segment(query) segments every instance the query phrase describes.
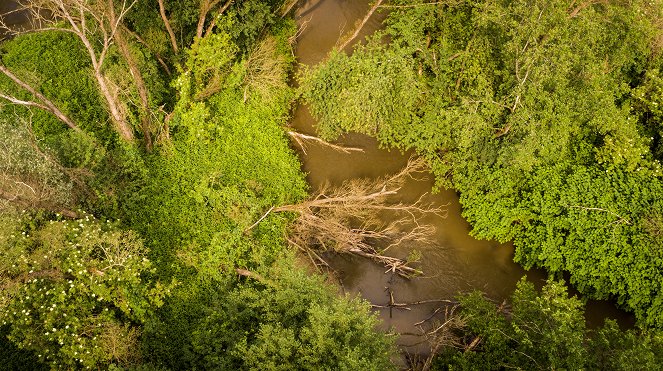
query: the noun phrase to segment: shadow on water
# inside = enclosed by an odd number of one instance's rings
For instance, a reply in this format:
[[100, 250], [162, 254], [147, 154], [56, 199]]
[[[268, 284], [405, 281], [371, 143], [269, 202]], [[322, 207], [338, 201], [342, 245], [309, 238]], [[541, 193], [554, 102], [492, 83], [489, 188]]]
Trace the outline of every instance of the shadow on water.
[[[385, 268], [361, 257], [330, 254], [325, 256], [337, 274], [342, 286], [347, 292], [360, 295], [374, 305], [386, 305], [389, 300], [389, 289], [393, 293], [395, 302], [403, 303], [434, 299], [452, 299], [460, 292], [481, 290], [494, 300], [501, 302], [512, 293], [521, 277], [525, 276], [541, 288], [547, 276], [543, 270], [525, 270], [513, 262], [513, 246], [492, 241], [477, 240], [470, 236], [470, 226], [462, 217], [457, 194], [451, 190], [444, 190], [434, 195], [430, 194], [433, 183], [432, 179], [408, 181], [398, 196], [404, 202], [416, 200], [423, 196], [424, 201], [435, 206], [444, 206], [448, 213], [447, 218], [431, 217], [424, 221], [437, 227], [433, 244], [405, 246], [389, 250], [390, 256], [405, 257], [415, 249], [422, 257], [420, 266], [425, 276], [407, 280], [385, 271]], [[378, 143], [372, 138], [358, 134], [347, 134], [338, 141], [347, 146], [364, 148], [364, 153], [342, 153], [312, 144], [299, 153], [309, 183], [314, 190], [327, 182], [333, 185], [354, 178], [375, 178], [395, 173], [405, 165], [412, 154], [379, 148]], [[349, 31], [357, 21], [363, 18], [369, 8], [368, 1], [329, 0], [303, 2], [296, 14], [299, 24], [306, 23], [306, 28], [298, 40], [296, 54], [301, 64], [312, 66], [323, 60], [342, 34]], [[414, 306], [409, 310], [381, 308], [377, 310], [385, 328], [392, 328], [401, 333], [418, 333], [415, 323], [430, 317], [436, 304]], [[587, 319], [590, 327], [600, 326], [605, 318], [616, 318], [623, 327], [633, 326], [633, 317], [605, 301], [590, 301], [587, 310]], [[298, 106], [290, 123], [298, 132], [315, 135], [315, 121], [305, 106]], [[381, 27], [384, 14], [378, 14], [365, 25], [360, 38]], [[410, 336], [401, 336], [399, 343], [407, 347], [421, 340]], [[412, 352], [427, 352], [426, 347], [411, 347]]]

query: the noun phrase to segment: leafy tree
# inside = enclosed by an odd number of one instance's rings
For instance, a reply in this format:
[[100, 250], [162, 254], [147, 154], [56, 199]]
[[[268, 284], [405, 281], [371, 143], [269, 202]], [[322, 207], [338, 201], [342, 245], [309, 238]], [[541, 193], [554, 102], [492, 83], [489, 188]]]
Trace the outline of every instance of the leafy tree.
[[[254, 228], [249, 228], [268, 208], [297, 202], [305, 197], [306, 182], [283, 129], [295, 94], [287, 83], [295, 61], [291, 51], [295, 24], [276, 15], [280, 2], [235, 1], [222, 13], [204, 15], [205, 35], [194, 37], [203, 2], [138, 2], [122, 19], [111, 38], [86, 28], [77, 34], [46, 32], [20, 36], [2, 46], [4, 64], [32, 88], [22, 90], [8, 74], [0, 80], [0, 87], [22, 99], [48, 100], [75, 124], [64, 125], [49, 110], [17, 109], [18, 120], [4, 110], [0, 111], [0, 124], [10, 135], [4, 140], [2, 187], [14, 180], [44, 185], [46, 202], [3, 203], [0, 218], [0, 270], [2, 299], [0, 309], [9, 352], [35, 362], [35, 367], [133, 369], [224, 368], [390, 369], [391, 337], [375, 330], [376, 320], [362, 301], [339, 297], [321, 278], [297, 268], [284, 240], [291, 215], [271, 215]], [[155, 150], [151, 152], [124, 141], [106, 123], [111, 119], [140, 127], [149, 151], [148, 136], [154, 134]], [[165, 5], [165, 17], [178, 32], [180, 51], [168, 51], [169, 36], [159, 37], [158, 5]], [[107, 92], [99, 91], [100, 78], [116, 91], [118, 112], [107, 113]], [[93, 16], [112, 16], [112, 2], [100, 1], [85, 9]], [[165, 86], [163, 73], [177, 73], [170, 90]], [[90, 50], [85, 40], [108, 40]], [[82, 24], [83, 18], [74, 18], [67, 28]], [[178, 287], [161, 285], [176, 278]], [[149, 133], [143, 125], [147, 115], [151, 125]], [[17, 207], [42, 212], [14, 212]], [[39, 54], [49, 53], [49, 59], [40, 59]], [[91, 211], [100, 221], [79, 209]]]
[[556, 274], [567, 272], [582, 292], [598, 298], [614, 298], [636, 313], [642, 324], [663, 327], [661, 287], [660, 212], [663, 191], [660, 157], [659, 79], [661, 2], [603, 3], [571, 4], [566, 1], [515, 0], [511, 1], [461, 1], [450, 3], [433, 3], [422, 1], [398, 1], [387, 18], [386, 27], [349, 55], [333, 51], [327, 60], [302, 75], [302, 93], [318, 120], [320, 134], [330, 139], [349, 130], [376, 136], [383, 145], [415, 150], [428, 160], [439, 186], [452, 187], [460, 192], [464, 216], [472, 223], [474, 236], [502, 241], [514, 240], [517, 261], [528, 267], [541, 266]]
[[173, 296], [178, 298], [160, 310], [159, 322], [146, 328], [145, 354], [149, 354], [156, 363], [174, 369], [311, 369], [358, 369], [381, 370], [394, 368], [390, 361], [392, 340], [386, 335], [375, 333], [376, 317], [369, 314], [366, 302], [337, 297], [335, 291], [322, 282], [322, 278], [294, 267], [292, 257], [281, 258], [273, 267], [244, 278], [199, 279], [177, 289]]
[[374, 317], [368, 315], [365, 304], [339, 297], [316, 276], [311, 276], [293, 266], [293, 256], [284, 253], [288, 216], [271, 215], [253, 229], [248, 229], [270, 207], [295, 202], [303, 198], [305, 185], [298, 161], [288, 146], [283, 127], [294, 92], [285, 83], [292, 63], [289, 38], [295, 30], [292, 23], [284, 22], [273, 29], [255, 50], [244, 56], [229, 34], [218, 32], [198, 39], [187, 53], [186, 71], [175, 82], [180, 98], [171, 122], [174, 134], [172, 144], [152, 159], [149, 189], [150, 199], [134, 200], [139, 207], [130, 211], [133, 221], [149, 238], [161, 274], [178, 276], [182, 282], [158, 313], [156, 318], [145, 326], [142, 354], [154, 364], [175, 369], [326, 369], [367, 367], [372, 370], [390, 368], [391, 341], [384, 334], [376, 333]]
[[448, 350], [438, 357], [435, 364], [437, 369], [503, 369], [507, 368], [526, 369], [600, 369], [619, 370], [638, 369], [647, 370], [660, 368], [659, 362], [662, 355], [663, 339], [659, 333], [640, 332], [633, 330], [621, 331], [614, 321], [607, 321], [604, 327], [596, 331], [586, 329], [582, 302], [575, 297], [569, 297], [563, 282], [548, 281], [539, 294], [530, 282], [522, 279], [512, 296], [510, 310], [506, 311], [504, 305], [499, 307], [477, 292], [461, 297], [462, 309], [461, 315], [464, 319], [467, 327], [460, 336], [465, 338], [468, 344], [463, 351]]
[[[255, 89], [245, 81], [247, 60], [236, 54], [237, 48], [227, 35], [213, 34], [200, 39], [191, 50], [186, 64], [191, 69], [175, 82], [181, 96], [171, 122], [173, 134], [172, 145], [162, 147], [160, 154], [150, 159], [146, 193], [153, 196], [148, 198], [137, 193], [127, 201], [126, 211], [131, 224], [148, 236], [152, 255], [164, 269], [174, 269], [176, 250], [192, 259], [208, 265], [214, 273], [222, 262], [229, 268], [237, 265], [252, 266], [273, 261], [275, 253], [282, 250], [286, 217], [276, 217], [248, 236], [244, 231], [271, 206], [290, 203], [304, 197], [305, 184], [298, 161], [289, 147], [283, 127], [293, 95], [292, 89], [284, 89], [285, 83], [265, 86], [267, 91]], [[289, 49], [288, 39], [294, 27], [289, 23], [275, 31], [272, 53], [277, 59]], [[277, 65], [276, 78], [285, 80], [290, 64], [285, 62]], [[202, 91], [205, 99], [199, 96]]]
[[139, 333], [135, 325], [146, 320], [155, 307], [159, 306], [168, 289], [162, 285], [145, 283], [145, 275], [151, 271], [150, 262], [145, 258], [142, 243], [134, 233], [121, 231], [111, 224], [98, 221], [89, 216], [78, 220], [50, 220], [40, 215], [3, 212], [0, 221], [3, 226], [0, 236], [0, 242], [4, 248], [0, 257], [2, 285], [0, 308], [3, 324], [10, 326], [9, 339], [21, 348], [33, 351], [39, 359], [58, 367], [96, 367], [115, 362], [131, 364], [137, 354], [135, 348]]

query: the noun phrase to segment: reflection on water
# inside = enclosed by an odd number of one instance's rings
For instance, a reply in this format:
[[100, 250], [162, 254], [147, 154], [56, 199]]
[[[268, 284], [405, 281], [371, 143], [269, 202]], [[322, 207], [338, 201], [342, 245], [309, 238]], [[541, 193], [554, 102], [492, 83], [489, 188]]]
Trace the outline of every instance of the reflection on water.
[[[459, 293], [476, 289], [484, 291], [493, 299], [501, 301], [513, 291], [518, 280], [525, 275], [538, 286], [542, 285], [546, 276], [542, 270], [525, 271], [513, 261], [513, 245], [477, 240], [469, 236], [470, 226], [461, 216], [461, 209], [456, 193], [450, 189], [431, 196], [432, 179], [408, 181], [400, 194], [398, 201], [413, 201], [425, 194], [423, 201], [436, 206], [446, 204], [447, 218], [429, 217], [425, 220], [436, 227], [435, 243], [427, 245], [412, 245], [389, 249], [389, 255], [405, 258], [414, 249], [422, 255], [420, 268], [424, 271], [424, 276], [409, 281], [385, 272], [385, 268], [363, 258], [352, 256], [325, 255], [337, 273], [345, 291], [360, 295], [374, 304], [385, 305], [389, 300], [389, 290], [393, 291], [395, 302], [412, 302], [433, 299], [451, 299]], [[325, 183], [338, 184], [347, 179], [364, 177], [373, 178], [395, 173], [405, 165], [412, 154], [379, 148], [375, 140], [364, 135], [348, 134], [339, 140], [344, 145], [363, 148], [365, 152], [342, 153], [311, 144], [300, 157], [311, 188], [316, 188]], [[297, 12], [298, 23], [307, 25], [298, 42], [296, 54], [301, 64], [314, 65], [323, 60], [342, 34], [351, 30], [357, 21], [363, 18], [369, 8], [368, 1], [333, 0], [307, 1]], [[385, 327], [401, 332], [417, 332], [414, 324], [429, 317], [435, 305], [417, 305], [409, 311], [398, 309], [378, 309]], [[632, 324], [632, 318], [606, 302], [591, 302], [588, 309], [589, 325], [600, 325], [606, 316], [619, 318], [623, 324]], [[315, 121], [305, 107], [300, 106], [295, 111], [291, 125], [301, 133], [314, 134]], [[361, 37], [377, 29], [385, 15], [378, 15], [365, 24]], [[400, 339], [401, 344], [411, 344], [418, 340], [404, 336]]]

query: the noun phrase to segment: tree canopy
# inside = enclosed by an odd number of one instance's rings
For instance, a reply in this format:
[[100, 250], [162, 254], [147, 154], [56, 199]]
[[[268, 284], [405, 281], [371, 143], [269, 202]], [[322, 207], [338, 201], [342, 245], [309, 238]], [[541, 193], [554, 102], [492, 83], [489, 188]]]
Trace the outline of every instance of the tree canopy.
[[586, 2], [521, 0], [517, 1], [397, 2], [390, 6], [386, 26], [350, 54], [334, 51], [324, 62], [301, 75], [302, 95], [319, 121], [319, 131], [325, 138], [332, 138], [350, 130], [376, 136], [383, 145], [415, 150], [427, 159], [439, 185], [459, 191], [464, 215], [473, 226], [473, 236], [505, 242], [512, 240], [516, 246], [516, 261], [527, 267], [543, 267], [553, 274], [570, 273], [570, 282], [593, 298], [616, 298], [621, 305], [635, 312], [641, 324], [660, 328], [663, 324], [660, 219], [663, 190], [660, 150], [660, 109], [661, 27], [661, 2]]

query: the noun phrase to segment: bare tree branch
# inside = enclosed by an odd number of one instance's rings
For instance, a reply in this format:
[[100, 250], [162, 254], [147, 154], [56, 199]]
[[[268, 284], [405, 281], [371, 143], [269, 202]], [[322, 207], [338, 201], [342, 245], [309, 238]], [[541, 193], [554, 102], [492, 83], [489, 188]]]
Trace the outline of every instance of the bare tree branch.
[[352, 42], [360, 33], [365, 24], [366, 24], [373, 14], [380, 6], [383, 0], [376, 0], [371, 8], [363, 19], [355, 28], [354, 33], [347, 38], [345, 40], [337, 49], [342, 50]]
[[[429, 243], [429, 236], [435, 231], [432, 226], [419, 224], [420, 218], [426, 215], [436, 215], [443, 217], [446, 213], [439, 207], [435, 207], [425, 203], [420, 199], [411, 204], [389, 203], [389, 197], [397, 194], [407, 179], [415, 173], [425, 171], [424, 160], [416, 159], [409, 162], [405, 168], [398, 173], [387, 178], [374, 180], [351, 180], [336, 188], [323, 187], [310, 199], [297, 204], [274, 207], [262, 216], [258, 222], [247, 228], [247, 232], [270, 214], [276, 212], [292, 212], [298, 214], [288, 241], [300, 248], [353, 254], [373, 260], [387, 266], [388, 270], [405, 277], [409, 277], [422, 273], [409, 265], [407, 261], [382, 254], [389, 248], [407, 242]], [[385, 221], [384, 213], [389, 213], [390, 221]], [[377, 246], [383, 246], [383, 250], [378, 250]]]
[[606, 209], [595, 207], [588, 207], [576, 205], [564, 205], [565, 207], [570, 208], [576, 208], [587, 211], [596, 211], [605, 212], [617, 218], [616, 223], [622, 223], [630, 225], [632, 224], [630, 220], [616, 213]]
[[352, 147], [346, 147], [338, 145], [333, 144], [323, 140], [317, 137], [304, 134], [293, 131], [288, 131], [288, 133], [302, 149], [302, 150], [306, 155], [306, 146], [304, 141], [311, 141], [330, 148], [337, 151], [345, 153], [358, 152], [364, 152], [364, 150], [360, 148]]
[[26, 209], [39, 209], [46, 210], [63, 215], [65, 217], [74, 219], [79, 218], [80, 214], [75, 211], [62, 207], [45, 200], [31, 199], [18, 194], [13, 194], [0, 188], [0, 198]]
[[176, 38], [171, 26], [170, 22], [167, 17], [165, 11], [163, 0], [158, 0], [160, 14], [166, 29], [169, 35], [170, 40], [173, 50], [176, 55], [179, 51]]
[[72, 129], [81, 133], [81, 129], [61, 111], [57, 107], [57, 106], [34, 88], [17, 77], [4, 65], [0, 64], [0, 72], [7, 76], [19, 86], [27, 91], [40, 101], [41, 103], [20, 100], [5, 94], [0, 94], [1, 97], [15, 104], [38, 107], [51, 113]]

